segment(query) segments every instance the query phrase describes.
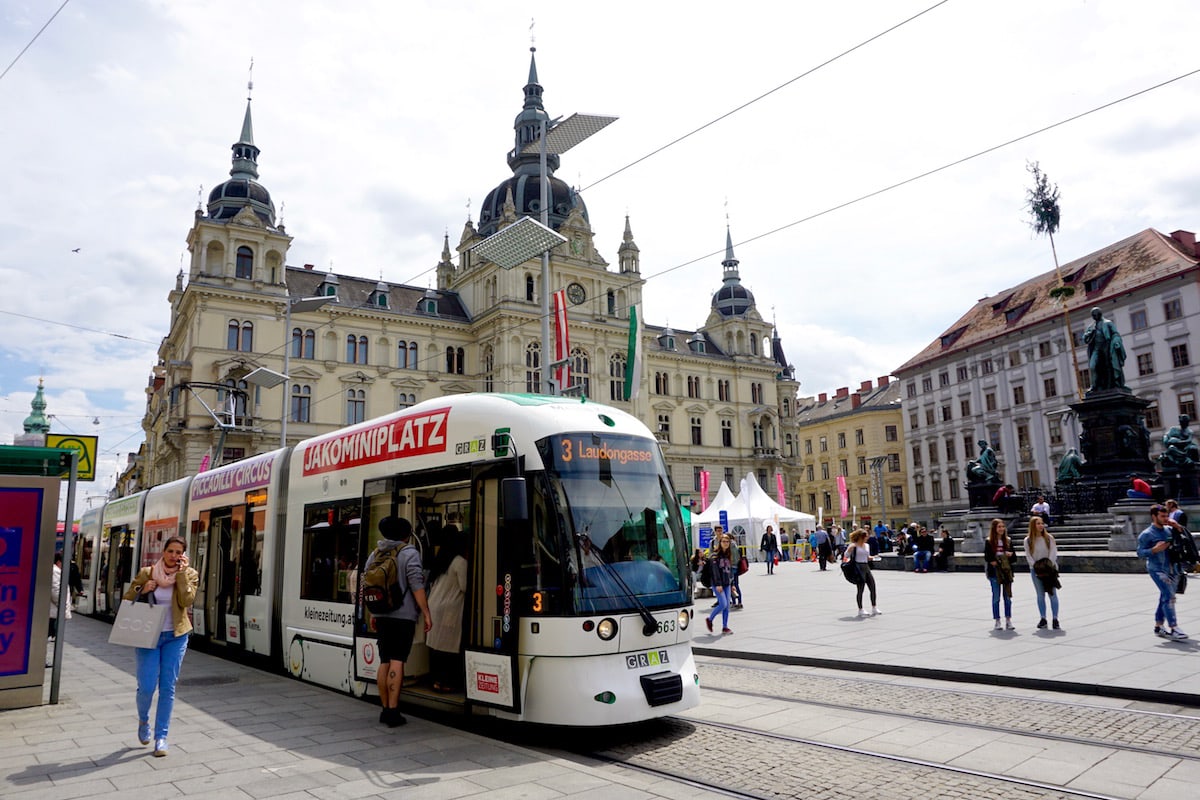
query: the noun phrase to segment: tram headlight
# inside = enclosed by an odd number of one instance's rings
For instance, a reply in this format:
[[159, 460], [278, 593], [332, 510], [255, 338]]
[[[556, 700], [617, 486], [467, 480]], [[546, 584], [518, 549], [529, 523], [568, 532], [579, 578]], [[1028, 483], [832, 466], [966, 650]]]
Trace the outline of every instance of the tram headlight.
[[601, 620], [597, 627], [597, 633], [600, 638], [605, 641], [609, 641], [615, 637], [618, 630], [618, 626], [615, 620], [610, 618], [606, 618]]
[[678, 625], [681, 630], [685, 630], [688, 628], [690, 621], [690, 615], [686, 609], [680, 611], [678, 615]]

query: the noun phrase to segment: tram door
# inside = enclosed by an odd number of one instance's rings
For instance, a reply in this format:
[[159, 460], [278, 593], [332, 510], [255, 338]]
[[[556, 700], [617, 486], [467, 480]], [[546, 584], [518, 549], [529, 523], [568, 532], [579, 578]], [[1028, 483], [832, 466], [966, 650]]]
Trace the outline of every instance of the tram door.
[[203, 608], [206, 624], [206, 633], [212, 641], [238, 646], [243, 645], [242, 624], [243, 601], [241, 563], [244, 555], [243, 538], [248, 534], [253, 549], [254, 531], [245, 531], [246, 507], [236, 507], [201, 511], [200, 518], [202, 546], [205, 554], [199, 592], [203, 597], [197, 597], [197, 604]]
[[101, 583], [106, 605], [102, 610], [110, 617], [114, 616], [119, 606], [126, 587], [132, 579], [133, 547], [133, 533], [128, 525], [110, 527], [107, 541], [103, 545], [100, 569]]

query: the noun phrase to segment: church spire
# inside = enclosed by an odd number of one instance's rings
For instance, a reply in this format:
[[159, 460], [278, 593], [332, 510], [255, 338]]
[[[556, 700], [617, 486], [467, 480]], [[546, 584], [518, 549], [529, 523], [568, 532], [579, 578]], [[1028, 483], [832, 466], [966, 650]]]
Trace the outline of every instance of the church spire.
[[32, 413], [23, 421], [23, 429], [26, 434], [47, 434], [50, 430], [49, 420], [44, 413], [47, 405], [44, 396], [43, 379], [39, 378], [39, 384], [34, 397], [31, 402]]
[[725, 258], [722, 262], [724, 283], [728, 285], [736, 283], [740, 283], [740, 277], [738, 269], [739, 261], [735, 258], [729, 223], [727, 223], [727, 232], [726, 251]]
[[[531, 153], [521, 153], [526, 145], [538, 141], [542, 124], [550, 125], [551, 120], [544, 107], [542, 98], [543, 90], [538, 78], [536, 60], [536, 47], [530, 47], [531, 56], [527, 82], [524, 88], [524, 101], [522, 110], [514, 120], [515, 142], [514, 150], [508, 154], [508, 164], [515, 174], [527, 174], [536, 176], [539, 171], [539, 153], [535, 147]], [[547, 154], [547, 172], [551, 177], [560, 164], [559, 156], [555, 154]]]

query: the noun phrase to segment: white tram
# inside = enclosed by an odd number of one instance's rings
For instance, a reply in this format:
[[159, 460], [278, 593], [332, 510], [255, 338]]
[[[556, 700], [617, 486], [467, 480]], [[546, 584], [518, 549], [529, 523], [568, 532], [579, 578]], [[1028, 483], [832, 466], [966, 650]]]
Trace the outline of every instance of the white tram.
[[686, 534], [658, 443], [641, 422], [623, 411], [576, 399], [525, 395], [473, 394], [441, 398], [197, 476], [178, 498], [201, 588], [194, 611], [197, 635], [211, 644], [270, 656], [295, 677], [361, 696], [376, 691], [377, 645], [372, 616], [358, 602], [358, 576], [378, 537], [378, 521], [389, 514], [409, 519], [428, 565], [449, 524], [468, 534], [470, 581], [463, 611], [464, 692], [435, 694], [420, 680], [427, 662], [425, 645], [415, 644], [405, 672], [419, 681], [403, 691], [402, 700], [523, 721], [563, 725], [612, 725], [676, 713], [699, 703], [698, 675], [690, 647], [693, 608]]

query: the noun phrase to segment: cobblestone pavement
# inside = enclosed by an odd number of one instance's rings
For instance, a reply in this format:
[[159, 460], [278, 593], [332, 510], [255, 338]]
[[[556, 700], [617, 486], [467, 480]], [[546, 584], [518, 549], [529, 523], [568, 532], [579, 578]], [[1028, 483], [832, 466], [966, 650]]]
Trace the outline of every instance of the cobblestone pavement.
[[700, 664], [702, 684], [706, 689], [719, 689], [752, 693], [780, 699], [835, 704], [839, 707], [913, 715], [933, 721], [989, 726], [1027, 734], [1070, 738], [1117, 746], [1134, 746], [1190, 758], [1200, 758], [1200, 709], [1182, 709], [1178, 715], [1089, 705], [1087, 699], [1051, 701], [967, 690], [947, 689], [824, 676], [818, 679], [774, 670], [724, 665], [710, 661]]
[[959, 799], [968, 800], [1077, 800], [1078, 794], [1021, 786], [1008, 782], [930, 767], [919, 766], [776, 739], [768, 736], [691, 721], [673, 720], [662, 722], [663, 732], [657, 737], [608, 748], [601, 754], [625, 763], [682, 776], [714, 788], [725, 789], [756, 797], [775, 798], [851, 799], [884, 798], [891, 800]]

